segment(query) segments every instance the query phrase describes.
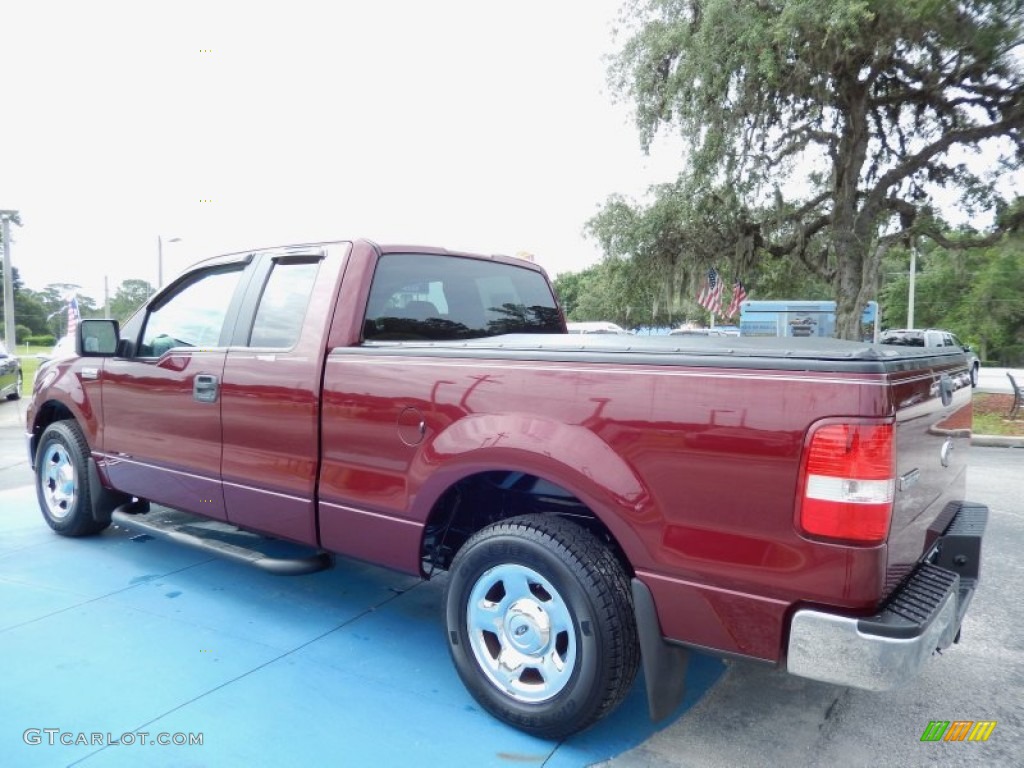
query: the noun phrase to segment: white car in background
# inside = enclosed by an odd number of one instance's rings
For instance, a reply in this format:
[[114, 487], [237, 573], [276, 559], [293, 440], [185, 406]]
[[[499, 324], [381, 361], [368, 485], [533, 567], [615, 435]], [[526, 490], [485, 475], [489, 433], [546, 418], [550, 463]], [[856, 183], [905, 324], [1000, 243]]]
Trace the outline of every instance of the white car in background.
[[737, 334], [731, 333], [721, 329], [713, 328], [676, 328], [669, 332], [669, 336], [694, 336], [717, 337], [723, 337]]
[[605, 334], [632, 335], [630, 331], [624, 329], [615, 323], [600, 321], [590, 321], [586, 322], [568, 322], [567, 326], [569, 334]]

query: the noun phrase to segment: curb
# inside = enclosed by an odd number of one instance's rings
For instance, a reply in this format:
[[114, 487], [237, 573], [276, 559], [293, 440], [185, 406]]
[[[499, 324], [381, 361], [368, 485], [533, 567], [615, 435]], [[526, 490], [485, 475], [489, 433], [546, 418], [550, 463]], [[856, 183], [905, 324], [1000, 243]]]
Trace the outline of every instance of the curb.
[[972, 435], [971, 440], [971, 445], [991, 447], [1018, 448], [1024, 448], [1024, 437], [1018, 436], [984, 435]]
[[971, 445], [990, 447], [1019, 448], [1024, 448], [1024, 436], [985, 435], [981, 434], [973, 434], [967, 429], [948, 429], [933, 426], [928, 431], [932, 433], [957, 438], [970, 437]]

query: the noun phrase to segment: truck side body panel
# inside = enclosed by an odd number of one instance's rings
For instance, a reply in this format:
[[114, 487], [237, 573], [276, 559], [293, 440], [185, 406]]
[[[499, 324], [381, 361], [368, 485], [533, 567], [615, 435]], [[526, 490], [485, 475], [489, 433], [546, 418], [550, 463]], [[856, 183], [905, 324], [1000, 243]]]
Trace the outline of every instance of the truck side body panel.
[[[894, 557], [885, 546], [853, 547], [808, 540], [795, 527], [794, 510], [802, 445], [808, 426], [819, 419], [845, 417], [897, 418], [899, 439], [910, 448], [908, 458], [924, 467], [931, 444], [940, 439], [927, 431], [942, 414], [930, 392], [939, 375], [930, 371], [902, 383], [898, 391], [918, 409], [891, 402], [889, 377], [882, 375], [517, 361], [489, 361], [407, 355], [375, 354], [374, 349], [342, 349], [328, 357], [325, 379], [321, 525], [325, 547], [364, 556], [371, 550], [390, 565], [411, 571], [418, 568], [420, 531], [444, 485], [430, 482], [443, 472], [452, 483], [463, 475], [490, 470], [515, 470], [535, 474], [570, 491], [587, 503], [616, 537], [637, 574], [653, 591], [665, 635], [683, 642], [771, 660], [780, 658], [787, 612], [799, 602], [826, 604], [853, 612], [871, 613], [891, 586], [892, 574], [903, 573], [921, 557], [921, 533], [902, 511], [914, 508], [918, 527], [931, 525], [936, 510], [911, 498], [897, 503]], [[921, 481], [919, 489], [939, 484]]]

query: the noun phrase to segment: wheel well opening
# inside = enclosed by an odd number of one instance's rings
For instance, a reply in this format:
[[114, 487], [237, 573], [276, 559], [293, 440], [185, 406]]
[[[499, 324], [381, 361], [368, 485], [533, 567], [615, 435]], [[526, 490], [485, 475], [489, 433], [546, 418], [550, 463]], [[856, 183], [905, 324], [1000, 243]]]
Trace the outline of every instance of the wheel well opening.
[[550, 514], [570, 519], [589, 530], [609, 546], [631, 576], [632, 569], [623, 551], [608, 529], [587, 505], [566, 489], [537, 476], [517, 471], [489, 471], [468, 476], [449, 487], [435, 503], [425, 526], [421, 552], [423, 574], [429, 578], [437, 570], [447, 570], [457, 552], [473, 534], [485, 527], [501, 520], [528, 514]]
[[34, 465], [39, 438], [49, 425], [58, 421], [75, 418], [73, 414], [63, 403], [55, 401], [48, 401], [39, 408], [33, 425], [30, 449], [32, 460]]

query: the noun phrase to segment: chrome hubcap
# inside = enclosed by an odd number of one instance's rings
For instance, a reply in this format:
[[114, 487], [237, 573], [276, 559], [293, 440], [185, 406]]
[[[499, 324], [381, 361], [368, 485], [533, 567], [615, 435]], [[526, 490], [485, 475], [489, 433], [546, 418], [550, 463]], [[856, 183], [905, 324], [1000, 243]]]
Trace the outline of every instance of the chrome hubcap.
[[54, 519], [63, 519], [72, 511], [77, 494], [75, 472], [71, 459], [65, 447], [55, 443], [50, 445], [42, 458], [41, 488], [43, 497], [49, 513]]
[[522, 702], [543, 702], [556, 696], [568, 683], [575, 665], [577, 650], [575, 632], [571, 616], [564, 601], [548, 580], [530, 568], [516, 564], [505, 564], [489, 569], [475, 583], [471, 592], [467, 613], [467, 626], [471, 647], [476, 660], [492, 683], [511, 697]]

